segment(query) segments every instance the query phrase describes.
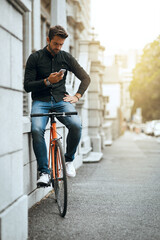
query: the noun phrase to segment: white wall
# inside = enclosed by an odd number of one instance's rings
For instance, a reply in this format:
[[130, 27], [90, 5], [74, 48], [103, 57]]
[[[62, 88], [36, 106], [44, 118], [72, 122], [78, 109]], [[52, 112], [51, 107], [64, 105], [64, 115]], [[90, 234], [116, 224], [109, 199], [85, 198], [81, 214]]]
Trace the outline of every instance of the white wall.
[[[4, 240], [17, 239], [15, 240], [27, 239], [28, 231], [28, 199], [23, 190], [23, 162], [22, 147], [23, 149], [22, 140], [22, 108], [23, 110], [22, 101], [23, 92], [22, 77], [23, 73], [22, 69], [23, 56], [22, 58], [23, 28], [23, 16], [22, 12], [29, 10], [30, 6], [30, 1], [25, 1], [22, 6], [21, 1], [17, 1], [17, 3], [10, 4], [8, 0], [1, 1], [0, 14], [0, 40], [2, 45], [0, 49], [0, 64], [1, 68], [0, 89], [0, 101], [1, 105], [0, 124], [0, 130], [1, 134], [0, 141], [0, 204], [0, 239]], [[20, 11], [17, 10], [13, 5], [14, 5], [19, 7]]]

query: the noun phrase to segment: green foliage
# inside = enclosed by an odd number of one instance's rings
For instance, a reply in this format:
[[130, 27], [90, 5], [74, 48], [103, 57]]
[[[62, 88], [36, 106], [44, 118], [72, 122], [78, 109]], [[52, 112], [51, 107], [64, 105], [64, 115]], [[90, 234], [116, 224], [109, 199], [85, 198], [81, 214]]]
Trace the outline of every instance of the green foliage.
[[131, 83], [129, 88], [131, 96], [134, 101], [134, 105], [132, 111], [133, 114], [138, 107], [142, 108], [142, 113], [143, 119], [144, 121], [156, 119], [160, 119], [160, 35], [155, 41], [145, 47], [142, 54], [140, 62], [137, 64], [133, 71], [133, 79]]

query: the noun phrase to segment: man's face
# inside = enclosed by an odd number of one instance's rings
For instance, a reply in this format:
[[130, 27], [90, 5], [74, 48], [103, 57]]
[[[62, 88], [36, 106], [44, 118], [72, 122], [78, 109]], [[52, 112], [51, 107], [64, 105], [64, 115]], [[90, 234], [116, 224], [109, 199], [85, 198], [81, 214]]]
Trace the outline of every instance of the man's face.
[[65, 39], [62, 38], [58, 36], [56, 36], [50, 41], [48, 37], [47, 39], [49, 45], [48, 46], [48, 47], [52, 54], [54, 55], [58, 53], [61, 49], [64, 43]]

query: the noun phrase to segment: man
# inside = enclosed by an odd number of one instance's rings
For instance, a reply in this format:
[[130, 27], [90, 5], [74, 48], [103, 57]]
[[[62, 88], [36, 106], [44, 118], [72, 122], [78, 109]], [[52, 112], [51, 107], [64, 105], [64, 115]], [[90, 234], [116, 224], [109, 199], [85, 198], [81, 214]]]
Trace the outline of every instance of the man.
[[[24, 88], [26, 92], [32, 92], [32, 113], [47, 113], [50, 111], [63, 112], [76, 111], [72, 104], [77, 102], [82, 96], [86, 90], [90, 82], [90, 78], [88, 75], [71, 54], [61, 50], [65, 40], [68, 36], [68, 35], [62, 26], [55, 26], [50, 29], [47, 39], [48, 45], [44, 48], [31, 54], [28, 59], [26, 64], [24, 84]], [[32, 122], [31, 129], [33, 141], [33, 147], [38, 164], [38, 169], [40, 172], [40, 177], [36, 184], [40, 185], [48, 185], [49, 179], [49, 174], [46, 143], [44, 137], [45, 129], [48, 121], [48, 117], [40, 117], [36, 118], [32, 118]], [[57, 119], [68, 128], [67, 143], [65, 156], [67, 176], [76, 177], [76, 172], [73, 165], [74, 156], [81, 137], [81, 123], [78, 116], [75, 115], [70, 117], [60, 117]], [[69, 71], [73, 72], [77, 78], [81, 81], [77, 92], [74, 96], [70, 96], [66, 91], [65, 82], [68, 70]], [[59, 71], [64, 68], [67, 71]]]

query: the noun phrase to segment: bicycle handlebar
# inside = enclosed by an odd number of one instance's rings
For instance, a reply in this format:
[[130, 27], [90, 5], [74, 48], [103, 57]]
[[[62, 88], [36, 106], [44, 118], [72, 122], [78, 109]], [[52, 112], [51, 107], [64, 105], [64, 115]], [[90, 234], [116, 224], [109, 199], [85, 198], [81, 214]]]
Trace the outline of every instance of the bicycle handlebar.
[[54, 117], [61, 116], [67, 116], [76, 115], [79, 113], [75, 112], [50, 112], [48, 113], [44, 113], [30, 114], [31, 117], [35, 117], [46, 116], [56, 116]]

